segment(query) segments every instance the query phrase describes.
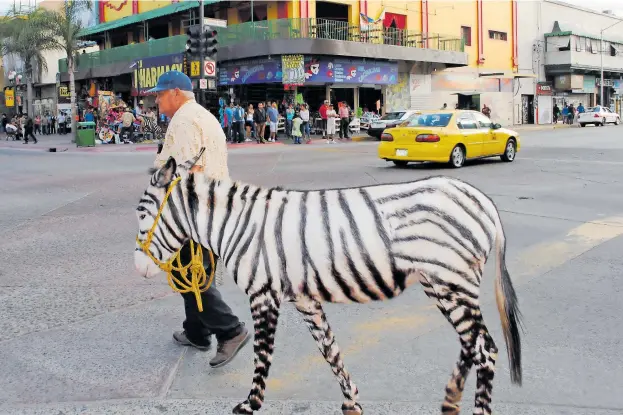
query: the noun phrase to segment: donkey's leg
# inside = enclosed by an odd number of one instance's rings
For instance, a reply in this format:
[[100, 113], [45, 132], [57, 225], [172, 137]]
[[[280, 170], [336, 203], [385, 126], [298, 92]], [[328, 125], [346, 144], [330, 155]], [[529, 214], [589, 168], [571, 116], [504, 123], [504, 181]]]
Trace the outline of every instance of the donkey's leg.
[[254, 362], [255, 368], [252, 387], [247, 399], [243, 402], [237, 405], [233, 410], [233, 414], [251, 414], [260, 409], [264, 401], [264, 394], [266, 386], [265, 382], [268, 376], [274, 350], [274, 343], [276, 330], [278, 322], [279, 309], [280, 303], [278, 299], [271, 297], [270, 292], [251, 296], [251, 312], [254, 324], [255, 333], [254, 334]]
[[498, 350], [483, 321], [479, 328], [475, 342], [474, 362], [477, 368], [477, 377], [476, 392], [474, 410], [474, 415], [489, 415], [492, 413], [491, 408], [493, 381], [495, 370], [495, 366]]
[[324, 312], [320, 303], [316, 301], [308, 299], [299, 299], [295, 304], [296, 308], [302, 315], [312, 335], [325, 359], [329, 364], [340, 385], [345, 400], [342, 406], [342, 411], [344, 415], [356, 415], [364, 413], [362, 407], [357, 403], [358, 397], [358, 390], [355, 384], [351, 381], [349, 373], [345, 369], [341, 353], [337, 344], [333, 333], [329, 325]]
[[479, 274], [470, 282], [464, 283], [469, 289], [462, 288], [447, 281], [457, 281], [458, 275], [448, 275], [445, 279], [443, 274], [427, 273], [422, 273], [421, 283], [427, 296], [435, 300], [438, 308], [458, 333], [461, 345], [461, 352], [450, 379], [446, 387], [446, 393], [442, 408], [442, 414], [458, 415], [460, 411], [460, 404], [466, 379], [474, 362], [474, 348], [478, 331], [482, 324], [482, 318], [480, 310], [478, 297], [479, 285], [474, 285], [474, 282], [480, 282]]

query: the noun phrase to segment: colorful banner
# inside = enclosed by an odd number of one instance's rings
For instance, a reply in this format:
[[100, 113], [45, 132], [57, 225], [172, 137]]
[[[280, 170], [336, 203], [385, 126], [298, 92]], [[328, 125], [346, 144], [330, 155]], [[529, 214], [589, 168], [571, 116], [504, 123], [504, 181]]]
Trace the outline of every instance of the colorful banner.
[[14, 107], [15, 105], [15, 93], [14, 89], [8, 88], [4, 90], [5, 98], [5, 106], [9, 108]]
[[231, 64], [227, 64], [219, 67], [219, 85], [234, 85], [247, 84], [270, 83], [282, 83], [281, 60], [274, 60], [258, 59], [254, 60], [244, 61]]
[[[325, 57], [304, 56], [304, 80], [303, 84], [319, 84], [330, 83], [391, 85], [397, 83], [398, 71], [398, 64], [384, 61], [345, 59], [333, 59]], [[293, 69], [295, 64], [299, 65], [300, 61], [296, 62], [289, 57], [297, 55], [284, 55], [281, 59], [277, 60], [258, 59], [233, 63], [223, 64], [219, 69], [219, 85], [232, 85], [266, 83], [279, 83], [290, 84], [289, 74], [284, 78], [282, 68]], [[282, 62], [286, 58], [285, 67]]]
[[60, 84], [58, 88], [58, 104], [67, 104], [71, 103], [71, 98], [69, 88], [69, 86], [64, 84]]
[[304, 83], [305, 79], [305, 64], [303, 55], [282, 55], [282, 83], [285, 85], [299, 85]]
[[180, 53], [146, 58], [145, 59], [137, 60], [134, 64], [132, 75], [132, 92], [135, 96], [138, 89], [140, 95], [144, 95], [146, 91], [154, 87], [157, 83], [159, 76], [166, 72], [171, 70], [184, 71], [184, 63], [183, 54]]

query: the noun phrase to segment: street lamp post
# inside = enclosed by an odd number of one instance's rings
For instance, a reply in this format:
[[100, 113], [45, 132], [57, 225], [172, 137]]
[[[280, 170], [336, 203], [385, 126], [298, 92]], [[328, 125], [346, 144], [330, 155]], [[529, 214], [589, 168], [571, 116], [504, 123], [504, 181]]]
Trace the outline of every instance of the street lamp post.
[[603, 57], [604, 53], [603, 36], [604, 31], [622, 22], [623, 20], [618, 20], [617, 22], [600, 30], [600, 87], [600, 106], [604, 107], [604, 96], [603, 92], [604, 80], [604, 68]]
[[604, 90], [604, 72], [603, 55], [604, 53], [603, 48], [604, 50], [603, 43], [603, 35], [604, 29], [602, 29], [600, 33], [600, 58], [601, 62], [600, 63], [600, 106], [603, 107], [604, 103], [604, 98], [603, 94]]

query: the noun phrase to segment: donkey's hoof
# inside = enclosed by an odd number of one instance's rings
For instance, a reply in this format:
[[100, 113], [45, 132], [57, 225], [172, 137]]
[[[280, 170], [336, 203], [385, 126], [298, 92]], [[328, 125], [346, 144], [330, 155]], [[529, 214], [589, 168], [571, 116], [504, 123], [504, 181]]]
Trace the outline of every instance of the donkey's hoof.
[[234, 408], [232, 412], [233, 414], [246, 415], [253, 415], [253, 411], [248, 400], [239, 404], [235, 407]]
[[362, 415], [363, 413], [363, 408], [357, 403], [353, 404], [349, 404], [351, 405], [343, 404], [342, 407], [342, 411], [343, 415]]

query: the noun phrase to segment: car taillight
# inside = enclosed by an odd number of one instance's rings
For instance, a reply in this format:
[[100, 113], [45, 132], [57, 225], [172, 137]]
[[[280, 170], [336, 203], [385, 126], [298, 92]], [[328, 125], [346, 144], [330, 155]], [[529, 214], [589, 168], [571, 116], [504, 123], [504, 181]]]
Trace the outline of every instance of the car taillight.
[[381, 137], [381, 141], [386, 141], [390, 142], [393, 141], [393, 136], [391, 134], [387, 133], [382, 133]]
[[438, 135], [434, 134], [421, 134], [416, 137], [416, 142], [438, 142], [440, 141], [440, 137]]
[[594, 118], [598, 118], [601, 116], [597, 113], [595, 113]]

